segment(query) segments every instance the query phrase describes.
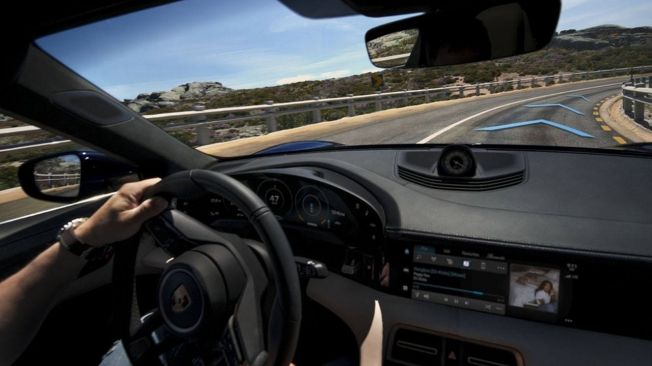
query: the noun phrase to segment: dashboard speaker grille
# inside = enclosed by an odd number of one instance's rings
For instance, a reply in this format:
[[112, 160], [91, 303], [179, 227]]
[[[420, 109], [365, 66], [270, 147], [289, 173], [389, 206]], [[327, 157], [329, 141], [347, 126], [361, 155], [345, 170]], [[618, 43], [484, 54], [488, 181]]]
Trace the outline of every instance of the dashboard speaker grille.
[[400, 178], [418, 185], [435, 189], [465, 191], [485, 191], [503, 188], [519, 184], [524, 180], [525, 175], [524, 171], [517, 172], [500, 176], [484, 178], [444, 178], [428, 175], [398, 166], [398, 174]]

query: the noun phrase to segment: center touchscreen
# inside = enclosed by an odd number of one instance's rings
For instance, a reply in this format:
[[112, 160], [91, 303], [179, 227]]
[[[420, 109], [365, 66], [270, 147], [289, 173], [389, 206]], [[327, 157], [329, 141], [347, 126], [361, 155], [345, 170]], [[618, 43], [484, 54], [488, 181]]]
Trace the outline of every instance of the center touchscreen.
[[419, 300], [503, 315], [510, 311], [552, 315], [558, 312], [560, 273], [558, 269], [507, 262], [506, 258], [489, 254], [484, 255], [474, 252], [454, 252], [425, 245], [414, 245], [412, 275], [411, 297]]

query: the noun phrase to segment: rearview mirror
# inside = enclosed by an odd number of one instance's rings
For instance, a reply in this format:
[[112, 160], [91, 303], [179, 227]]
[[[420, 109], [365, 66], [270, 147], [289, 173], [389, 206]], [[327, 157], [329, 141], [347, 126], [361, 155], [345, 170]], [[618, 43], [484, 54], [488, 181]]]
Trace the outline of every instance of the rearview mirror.
[[451, 65], [508, 57], [538, 50], [548, 44], [554, 35], [561, 7], [560, 0], [520, 1], [507, 0], [490, 2], [494, 5], [482, 5], [486, 2], [475, 2], [479, 5], [453, 9], [437, 9], [426, 14], [376, 27], [368, 31], [365, 38], [368, 52], [371, 61], [375, 66], [383, 68], [394, 68], [399, 67], [412, 68]]
[[372, 63], [377, 67], [388, 68], [399, 67], [406, 64], [411, 54], [413, 49], [416, 44], [419, 32], [418, 29], [408, 29], [390, 33], [368, 41], [367, 44], [368, 53]]
[[23, 191], [31, 197], [43, 200], [57, 202], [71, 202], [96, 195], [115, 191], [123, 184], [130, 181], [135, 181], [139, 179], [136, 168], [126, 163], [97, 152], [88, 151], [59, 153], [30, 160], [24, 163], [19, 167], [18, 176]]

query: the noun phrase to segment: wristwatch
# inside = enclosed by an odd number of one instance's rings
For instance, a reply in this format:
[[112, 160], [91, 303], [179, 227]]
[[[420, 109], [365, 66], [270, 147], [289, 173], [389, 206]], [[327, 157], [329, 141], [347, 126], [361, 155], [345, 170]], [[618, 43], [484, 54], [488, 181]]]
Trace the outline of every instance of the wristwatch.
[[61, 246], [71, 253], [75, 255], [83, 258], [87, 258], [88, 254], [92, 251], [94, 247], [84, 243], [80, 242], [78, 238], [74, 235], [74, 229], [78, 227], [85, 222], [89, 218], [77, 218], [65, 224], [59, 231], [57, 236], [57, 240]]

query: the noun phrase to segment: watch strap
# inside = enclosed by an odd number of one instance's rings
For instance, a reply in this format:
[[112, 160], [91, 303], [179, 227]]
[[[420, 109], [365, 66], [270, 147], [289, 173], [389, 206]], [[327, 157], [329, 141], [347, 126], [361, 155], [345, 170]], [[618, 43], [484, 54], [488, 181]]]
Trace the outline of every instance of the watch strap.
[[62, 227], [57, 236], [57, 239], [61, 246], [71, 253], [77, 256], [84, 257], [94, 248], [87, 244], [80, 242], [78, 238], [74, 234], [74, 229], [86, 221], [86, 218], [79, 218], [71, 221]]
[[59, 243], [67, 250], [73, 254], [81, 257], [88, 251], [93, 248], [92, 246], [80, 242], [74, 235], [72, 229], [61, 231], [58, 237]]

